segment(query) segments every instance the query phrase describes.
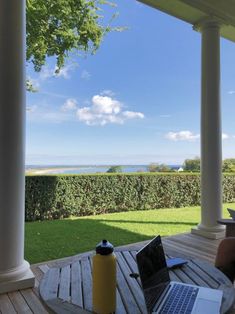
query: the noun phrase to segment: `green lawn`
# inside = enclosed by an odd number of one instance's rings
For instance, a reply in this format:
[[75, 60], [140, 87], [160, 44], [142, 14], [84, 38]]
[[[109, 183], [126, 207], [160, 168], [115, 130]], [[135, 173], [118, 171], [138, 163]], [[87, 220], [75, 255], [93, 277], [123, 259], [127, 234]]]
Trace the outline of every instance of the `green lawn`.
[[[106, 238], [116, 246], [142, 241], [153, 237], [159, 233], [163, 236], [176, 234], [178, 233], [187, 232], [200, 221], [200, 207], [188, 207], [184, 208], [165, 209], [142, 211], [136, 211], [110, 214], [60, 220], [26, 223], [25, 258], [31, 263], [36, 263], [73, 255], [93, 249], [101, 239]], [[235, 203], [224, 204], [224, 217], [228, 217], [226, 207], [235, 208]]]

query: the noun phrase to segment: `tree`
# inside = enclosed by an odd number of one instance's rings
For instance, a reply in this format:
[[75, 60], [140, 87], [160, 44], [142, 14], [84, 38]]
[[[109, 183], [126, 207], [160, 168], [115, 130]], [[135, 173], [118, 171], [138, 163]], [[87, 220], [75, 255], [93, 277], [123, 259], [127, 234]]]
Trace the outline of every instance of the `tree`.
[[183, 165], [184, 171], [186, 171], [199, 172], [200, 170], [200, 158], [196, 157], [195, 159], [187, 159], [185, 160]]
[[[103, 17], [101, 14], [103, 5], [115, 6], [115, 4], [105, 0], [27, 0], [27, 9], [26, 13], [27, 19], [27, 34], [26, 39], [27, 49], [26, 60], [32, 62], [36, 71], [40, 71], [42, 67], [46, 62], [46, 58], [52, 56], [56, 56], [56, 71], [59, 72], [70, 52], [93, 53], [98, 49], [104, 35], [112, 29], [109, 24], [105, 27], [100, 23]], [[111, 16], [110, 23], [115, 16], [116, 13]], [[123, 30], [120, 28], [112, 28], [116, 30]]]
[[170, 172], [171, 170], [172, 169], [168, 166], [164, 164], [161, 164], [153, 163], [148, 166], [148, 171], [151, 172]]
[[235, 159], [233, 158], [228, 158], [230, 159], [226, 159], [223, 161], [222, 170], [224, 172], [231, 172], [235, 171]]
[[122, 171], [122, 167], [120, 166], [111, 166], [107, 171], [107, 173], [121, 173]]

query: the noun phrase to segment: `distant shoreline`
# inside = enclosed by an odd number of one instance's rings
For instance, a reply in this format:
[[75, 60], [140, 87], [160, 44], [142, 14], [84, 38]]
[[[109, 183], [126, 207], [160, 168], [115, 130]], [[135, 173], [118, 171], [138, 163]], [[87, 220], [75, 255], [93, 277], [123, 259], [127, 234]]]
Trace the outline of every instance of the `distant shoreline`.
[[[26, 166], [26, 167], [25, 171], [26, 175], [37, 175], [58, 174], [83, 174], [102, 173], [106, 173], [107, 171], [111, 166], [112, 165], [90, 165], [84, 166], [86, 165], [74, 166], [62, 166], [64, 165], [58, 166], [52, 166], [46, 165], [44, 166]], [[123, 173], [132, 172], [148, 172], [148, 166], [150, 165], [119, 165], [122, 167], [122, 171]], [[181, 166], [179, 165], [167, 165], [172, 169], [178, 170]]]
[[45, 168], [34, 168], [36, 169], [30, 168], [25, 170], [25, 173], [28, 174], [28, 173], [38, 175], [49, 174], [53, 174], [62, 173], [67, 170], [77, 170], [80, 168], [78, 167], [60, 167], [62, 168], [55, 166], [57, 167]]

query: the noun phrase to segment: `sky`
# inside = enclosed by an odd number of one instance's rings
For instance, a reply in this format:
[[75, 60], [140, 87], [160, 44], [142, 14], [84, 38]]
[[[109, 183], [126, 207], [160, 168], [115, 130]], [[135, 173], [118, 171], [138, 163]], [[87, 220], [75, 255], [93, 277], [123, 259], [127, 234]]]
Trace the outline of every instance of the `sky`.
[[[126, 165], [158, 163], [181, 165], [185, 159], [200, 156], [200, 98], [201, 34], [191, 29], [191, 25], [133, 0], [122, 0], [117, 2], [119, 15], [113, 25], [128, 27], [124, 32], [111, 32], [106, 35], [96, 54], [83, 57], [70, 57], [58, 75], [55, 75], [55, 59], [50, 57], [40, 73], [35, 73], [31, 65], [27, 65], [27, 76], [38, 90], [35, 94], [27, 92], [26, 131], [26, 165], [100, 165], [119, 164]], [[235, 157], [235, 125], [233, 119], [235, 112], [235, 44], [221, 38], [221, 94], [223, 143], [223, 159]]]

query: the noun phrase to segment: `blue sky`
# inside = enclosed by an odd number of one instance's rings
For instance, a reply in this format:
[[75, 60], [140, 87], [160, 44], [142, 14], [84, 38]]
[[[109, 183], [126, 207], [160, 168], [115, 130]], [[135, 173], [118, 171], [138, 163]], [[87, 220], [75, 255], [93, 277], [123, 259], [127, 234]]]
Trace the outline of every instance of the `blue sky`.
[[[126, 31], [108, 33], [96, 54], [85, 58], [71, 57], [58, 75], [54, 76], [55, 60], [51, 57], [40, 73], [35, 73], [29, 64], [27, 68], [27, 75], [38, 89], [38, 93], [27, 93], [26, 159], [26, 164], [44, 165], [53, 164], [65, 165], [92, 164], [148, 164], [152, 162], [171, 164], [180, 164], [187, 158], [193, 158], [200, 155], [200, 61], [201, 35], [193, 30], [191, 25], [132, 0], [128, 1], [118, 1], [119, 16], [114, 24], [129, 27]], [[235, 114], [235, 44], [223, 39], [221, 39], [221, 66], [222, 84], [221, 88], [223, 145], [223, 158], [234, 157], [235, 133], [233, 118]]]

